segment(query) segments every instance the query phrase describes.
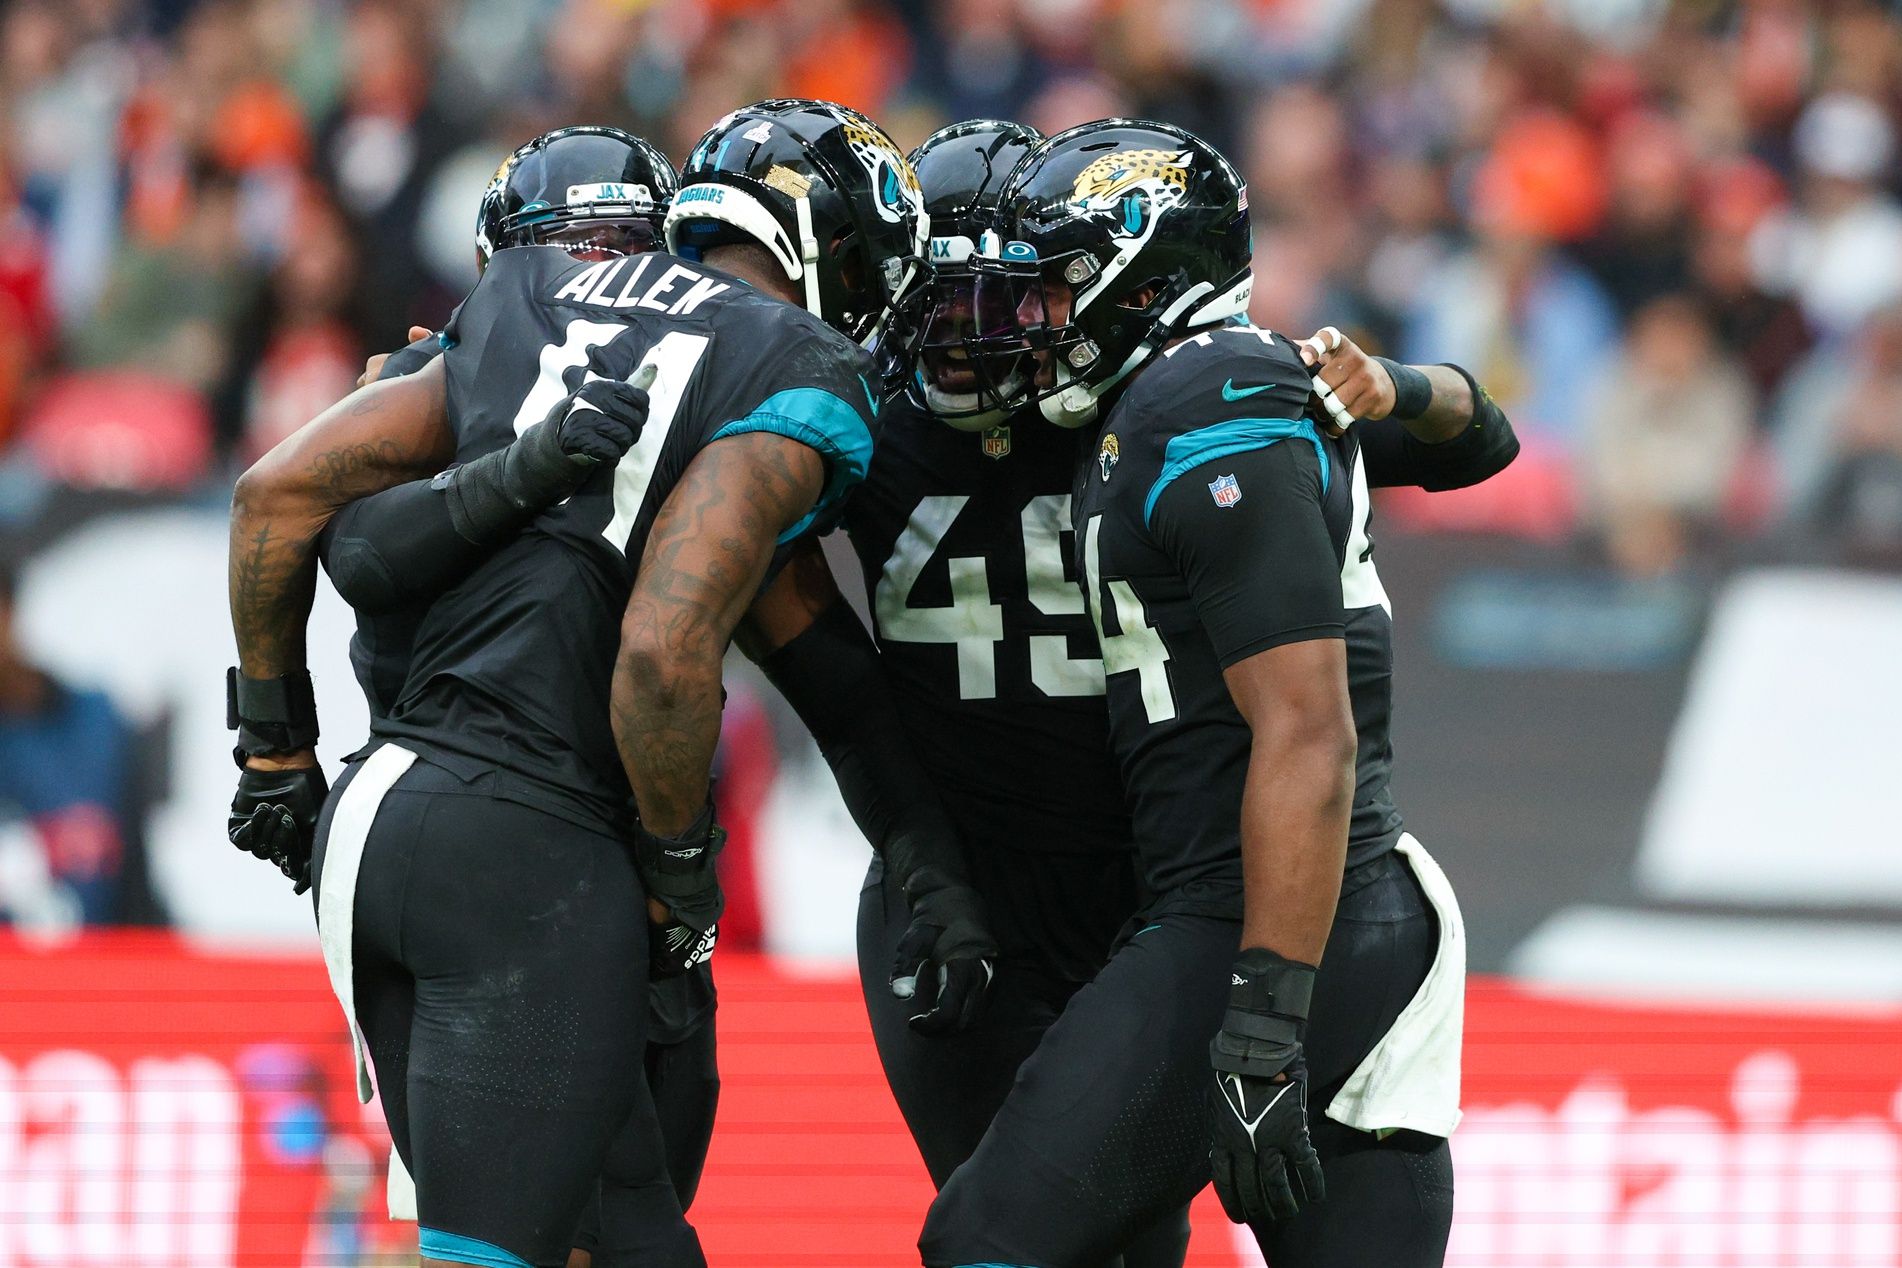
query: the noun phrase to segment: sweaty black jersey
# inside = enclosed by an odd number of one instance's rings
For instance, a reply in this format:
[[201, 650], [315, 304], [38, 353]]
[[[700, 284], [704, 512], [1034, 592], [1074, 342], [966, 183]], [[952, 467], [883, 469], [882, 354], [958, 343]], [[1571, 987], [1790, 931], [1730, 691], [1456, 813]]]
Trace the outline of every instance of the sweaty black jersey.
[[606, 708], [621, 622], [647, 532], [670, 491], [700, 448], [728, 436], [763, 430], [797, 439], [824, 455], [829, 475], [818, 506], [784, 536], [790, 541], [831, 510], [866, 471], [876, 422], [870, 356], [814, 317], [715, 270], [656, 252], [586, 264], [553, 247], [499, 251], [445, 333], [448, 407], [462, 461], [497, 449], [542, 418], [589, 375], [627, 378], [646, 360], [658, 368], [643, 436], [630, 451], [435, 601], [417, 628], [410, 674], [389, 715], [372, 726], [465, 778], [497, 771], [499, 794], [603, 830], [623, 833], [631, 824], [631, 799]]
[[1305, 415], [1312, 380], [1291, 343], [1265, 330], [1234, 328], [1205, 333], [1172, 348], [1141, 374], [1111, 409], [1075, 479], [1077, 553], [1105, 661], [1113, 741], [1131, 799], [1137, 846], [1150, 887], [1170, 906], [1240, 915], [1240, 810], [1252, 736], [1222, 677], [1224, 667], [1277, 644], [1318, 637], [1344, 637], [1359, 750], [1347, 863], [1357, 865], [1392, 848], [1402, 826], [1390, 793], [1391, 613], [1371, 556], [1368, 481], [1354, 433], [1328, 440]]
[[846, 505], [845, 522], [862, 565], [885, 673], [920, 758], [967, 841], [979, 849], [1076, 854], [1128, 851], [1129, 821], [1109, 746], [1102, 667], [1078, 588], [1069, 546], [1071, 478], [1083, 438], [1031, 415], [986, 433], [959, 432], [903, 399], [891, 401], [869, 476]]

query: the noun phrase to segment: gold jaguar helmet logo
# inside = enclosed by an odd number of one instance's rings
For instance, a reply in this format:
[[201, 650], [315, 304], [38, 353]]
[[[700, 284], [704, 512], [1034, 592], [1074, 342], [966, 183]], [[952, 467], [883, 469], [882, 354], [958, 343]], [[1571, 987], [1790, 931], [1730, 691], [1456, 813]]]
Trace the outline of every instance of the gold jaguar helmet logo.
[[1193, 155], [1187, 150], [1137, 149], [1116, 152], [1094, 160], [1079, 173], [1073, 185], [1072, 203], [1089, 210], [1113, 207], [1123, 194], [1137, 188], [1146, 188], [1157, 205], [1171, 205], [1186, 196]]

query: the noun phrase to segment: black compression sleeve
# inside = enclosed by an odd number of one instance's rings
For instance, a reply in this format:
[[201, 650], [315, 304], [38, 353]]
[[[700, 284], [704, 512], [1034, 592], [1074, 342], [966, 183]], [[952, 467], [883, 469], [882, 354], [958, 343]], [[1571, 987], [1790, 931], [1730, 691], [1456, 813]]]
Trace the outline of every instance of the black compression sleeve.
[[1417, 486], [1433, 492], [1469, 487], [1502, 471], [1517, 456], [1520, 446], [1509, 420], [1483, 388], [1461, 366], [1447, 365], [1468, 379], [1475, 404], [1474, 419], [1459, 435], [1439, 443], [1424, 442], [1413, 435], [1395, 418], [1357, 424], [1355, 430], [1370, 487]]
[[[1151, 516], [1150, 530], [1184, 577], [1201, 621], [1223, 668], [1270, 647], [1312, 639], [1345, 637], [1339, 559], [1323, 515], [1320, 464], [1313, 446], [1303, 440], [1285, 440], [1263, 448], [1211, 461], [1182, 474], [1163, 491]], [[1217, 503], [1208, 485], [1220, 476], [1233, 476], [1241, 495], [1227, 507]]]
[[797, 637], [759, 661], [760, 667], [805, 723], [834, 774], [843, 799], [860, 830], [885, 859], [888, 873], [902, 886], [920, 866], [940, 868], [950, 880], [965, 876], [960, 847], [936, 792], [915, 756], [887, 687], [875, 644], [847, 603], [838, 600]]
[[333, 518], [320, 541], [321, 558], [339, 595], [356, 611], [372, 615], [429, 601], [462, 580], [494, 550], [494, 544], [475, 545], [456, 530], [448, 498], [432, 479], [411, 482], [350, 503]]

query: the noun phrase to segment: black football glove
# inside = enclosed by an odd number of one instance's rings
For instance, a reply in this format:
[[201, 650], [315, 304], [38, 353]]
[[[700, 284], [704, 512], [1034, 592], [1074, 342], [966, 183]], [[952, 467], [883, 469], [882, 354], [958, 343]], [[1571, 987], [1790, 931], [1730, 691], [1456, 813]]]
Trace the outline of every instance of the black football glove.
[[559, 450], [571, 463], [589, 467], [616, 462], [638, 441], [648, 416], [650, 404], [647, 390], [656, 376], [656, 367], [650, 363], [642, 365], [628, 381], [603, 379], [587, 382], [567, 400], [565, 410], [560, 406], [551, 414]]
[[464, 539], [477, 544], [489, 544], [518, 532], [524, 521], [574, 495], [604, 465], [614, 464], [639, 439], [650, 407], [646, 388], [656, 376], [653, 365], [645, 364], [627, 381], [596, 378], [556, 403], [543, 420], [523, 431], [511, 444], [443, 472], [433, 484], [447, 495], [452, 525]]
[[294, 884], [294, 893], [301, 895], [311, 887], [310, 863], [317, 819], [329, 790], [321, 768], [314, 766], [281, 770], [242, 769], [228, 820], [228, 837], [234, 846], [275, 864]]
[[1231, 980], [1231, 998], [1221, 1031], [1211, 1044], [1213, 1133], [1210, 1153], [1215, 1189], [1230, 1220], [1255, 1226], [1295, 1216], [1304, 1206], [1325, 1198], [1322, 1170], [1310, 1138], [1307, 1119], [1308, 1076], [1301, 1042], [1316, 969], [1263, 949], [1249, 949], [1236, 960]]
[[981, 899], [972, 887], [952, 881], [936, 868], [927, 866], [915, 869], [904, 885], [912, 919], [898, 945], [889, 985], [895, 998], [912, 1001], [915, 1011], [908, 1021], [913, 1030], [924, 1035], [940, 1035], [964, 1029], [977, 1018], [992, 980], [999, 949], [986, 921]]
[[668, 908], [669, 921], [650, 929], [650, 967], [655, 976], [676, 976], [709, 957], [717, 939], [716, 924], [724, 909], [724, 896], [717, 879], [716, 860], [726, 841], [726, 832], [715, 823], [711, 802], [688, 829], [676, 837], [660, 837], [637, 825], [635, 836], [635, 862], [648, 896]]
[[680, 976], [711, 958], [717, 941], [717, 925], [709, 926], [705, 931], [698, 931], [676, 920], [664, 925], [649, 925], [649, 980], [662, 980]]

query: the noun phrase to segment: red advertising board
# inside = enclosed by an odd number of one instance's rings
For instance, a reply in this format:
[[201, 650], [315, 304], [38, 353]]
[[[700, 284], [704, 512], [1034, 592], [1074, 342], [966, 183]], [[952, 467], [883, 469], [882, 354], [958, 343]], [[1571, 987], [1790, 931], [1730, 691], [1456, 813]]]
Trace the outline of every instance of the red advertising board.
[[[117, 935], [50, 950], [0, 943], [0, 1268], [142, 1265], [151, 1268], [311, 1268], [406, 1262], [414, 1230], [381, 1217], [384, 1136], [375, 1108], [355, 1105], [340, 1017], [317, 959], [206, 954], [161, 935]], [[1574, 1003], [1490, 982], [1475, 984], [1469, 1004], [1466, 1121], [1455, 1138], [1459, 1214], [1448, 1262], [1468, 1266], [1902, 1266], [1902, 1015], [1797, 1013]], [[836, 977], [800, 977], [761, 959], [734, 957], [721, 959], [723, 1100], [713, 1153], [694, 1216], [712, 1263], [733, 1268], [914, 1264], [911, 1247], [930, 1188], [879, 1076], [854, 984]], [[1205, 1193], [1189, 1261], [1198, 1268], [1258, 1263]]]

